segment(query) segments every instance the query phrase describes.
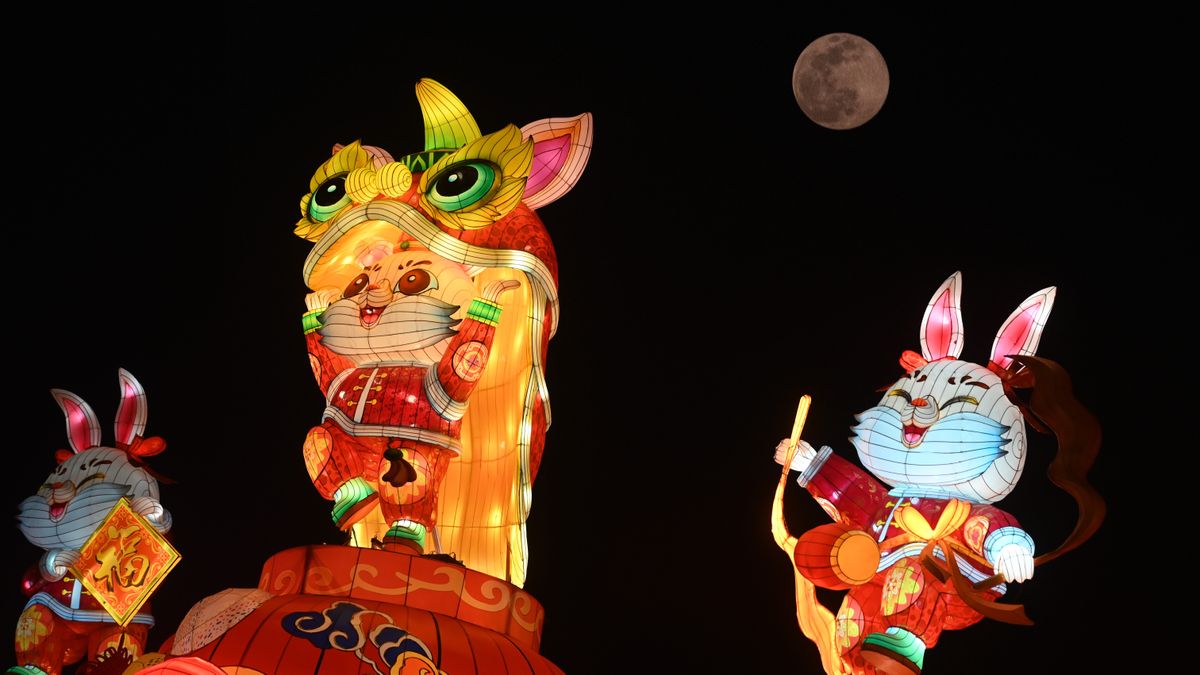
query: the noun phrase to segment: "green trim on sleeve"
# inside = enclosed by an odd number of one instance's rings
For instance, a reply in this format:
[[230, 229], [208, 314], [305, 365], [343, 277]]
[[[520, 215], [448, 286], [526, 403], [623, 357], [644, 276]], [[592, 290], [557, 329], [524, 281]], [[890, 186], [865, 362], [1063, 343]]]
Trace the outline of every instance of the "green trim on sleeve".
[[497, 326], [502, 310], [499, 304], [480, 298], [474, 298], [468, 309], [467, 317], [493, 327]]
[[322, 327], [321, 317], [326, 309], [322, 308], [305, 312], [302, 316], [302, 326], [305, 335], [314, 332]]

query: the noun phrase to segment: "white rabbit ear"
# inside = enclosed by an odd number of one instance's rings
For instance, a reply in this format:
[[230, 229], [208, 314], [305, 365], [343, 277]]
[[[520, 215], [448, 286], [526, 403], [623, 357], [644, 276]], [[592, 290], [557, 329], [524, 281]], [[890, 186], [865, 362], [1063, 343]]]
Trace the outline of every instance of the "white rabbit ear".
[[521, 129], [522, 137], [533, 141], [533, 159], [522, 200], [529, 208], [536, 209], [551, 203], [571, 190], [582, 174], [589, 159], [593, 140], [592, 116], [589, 112], [575, 117], [543, 119], [526, 125]]
[[116, 440], [118, 444], [128, 445], [137, 437], [142, 435], [145, 429], [148, 413], [147, 397], [140, 383], [127, 371], [120, 368], [118, 373], [121, 399], [119, 404], [115, 422]]
[[68, 440], [72, 450], [78, 453], [101, 444], [101, 429], [98, 419], [92, 409], [83, 399], [68, 391], [53, 388], [50, 392], [66, 416]]
[[1011, 355], [1032, 355], [1036, 353], [1040, 338], [1051, 311], [1056, 294], [1056, 287], [1048, 287], [1035, 293], [1025, 300], [1008, 318], [1002, 325], [993, 343], [990, 360], [1002, 368], [1008, 368], [1012, 363]]
[[961, 293], [962, 279], [961, 272], [954, 272], [938, 289], [933, 295], [923, 317], [920, 330], [920, 338], [923, 356], [928, 362], [947, 357], [958, 358], [963, 350], [964, 336], [961, 308]]

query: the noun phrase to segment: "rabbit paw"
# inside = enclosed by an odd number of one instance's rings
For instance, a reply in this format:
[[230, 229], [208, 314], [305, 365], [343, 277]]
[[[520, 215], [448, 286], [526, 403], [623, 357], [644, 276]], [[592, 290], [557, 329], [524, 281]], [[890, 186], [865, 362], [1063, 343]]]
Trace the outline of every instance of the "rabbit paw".
[[332, 303], [342, 298], [342, 291], [335, 288], [324, 288], [308, 294], [305, 297], [306, 306], [309, 311], [322, 310], [326, 308]]
[[49, 581], [58, 581], [68, 572], [69, 568], [77, 563], [80, 559], [80, 551], [69, 549], [60, 549], [47, 552], [42, 559], [41, 572], [43, 577]]
[[1025, 582], [1033, 576], [1034, 568], [1033, 554], [1026, 548], [1018, 544], [1009, 544], [1001, 548], [996, 557], [994, 564], [994, 572], [1003, 576], [1006, 582]]
[[[803, 472], [809, 465], [816, 456], [816, 450], [807, 442], [803, 440], [799, 440], [797, 446], [797, 451], [789, 468], [794, 471]], [[784, 438], [777, 444], [774, 457], [775, 462], [781, 465], [784, 463], [790, 443], [790, 439]]]
[[152, 522], [157, 522], [161, 520], [164, 513], [164, 509], [159, 501], [151, 497], [145, 496], [139, 496], [132, 499], [131, 506], [134, 511], [148, 520]]
[[503, 280], [490, 283], [483, 291], [480, 297], [491, 302], [496, 302], [501, 294], [520, 287], [520, 282], [515, 280]]

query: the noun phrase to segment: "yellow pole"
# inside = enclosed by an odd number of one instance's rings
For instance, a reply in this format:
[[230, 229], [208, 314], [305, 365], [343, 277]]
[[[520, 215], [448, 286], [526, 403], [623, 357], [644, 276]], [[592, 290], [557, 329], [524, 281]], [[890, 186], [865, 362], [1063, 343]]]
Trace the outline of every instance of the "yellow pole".
[[[797, 620], [802, 634], [816, 645], [821, 656], [823, 669], [827, 675], [844, 675], [846, 671], [835, 647], [836, 624], [834, 614], [820, 604], [815, 595], [815, 586], [802, 575], [793, 563], [796, 597]], [[811, 402], [810, 395], [804, 395], [799, 403], [793, 428], [772, 507], [772, 533], [777, 544], [788, 557], [789, 561], [793, 561], [797, 538], [788, 533], [783, 515], [783, 497], [790, 466], [795, 456]]]
[[797, 410], [784, 466], [785, 476], [797, 451], [799, 440], [806, 422], [806, 420], [811, 402], [811, 397], [806, 394], [800, 400]]

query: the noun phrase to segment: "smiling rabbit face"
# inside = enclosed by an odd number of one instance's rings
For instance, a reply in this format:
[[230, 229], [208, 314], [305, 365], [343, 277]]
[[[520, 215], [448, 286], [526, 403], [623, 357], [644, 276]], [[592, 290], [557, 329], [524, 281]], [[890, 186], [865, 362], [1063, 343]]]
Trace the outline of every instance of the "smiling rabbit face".
[[158, 437], [143, 438], [147, 414], [146, 396], [140, 384], [127, 371], [121, 370], [118, 376], [122, 395], [115, 426], [117, 447], [101, 446], [101, 426], [91, 407], [79, 396], [63, 390], [52, 390], [53, 397], [65, 414], [70, 450], [60, 450], [55, 454], [59, 463], [33, 495], [20, 503], [18, 516], [19, 528], [30, 542], [44, 549], [80, 549], [120, 498], [129, 497], [162, 532], [169, 528], [169, 519], [158, 505], [159, 493], [157, 481], [140, 463], [140, 458], [160, 453], [166, 444]]
[[1006, 397], [1001, 379], [986, 368], [966, 361], [941, 360], [914, 371], [899, 379], [876, 406], [858, 415], [852, 440], [864, 465], [878, 478], [891, 486], [920, 486], [926, 495], [958, 497], [974, 502], [993, 502], [1008, 494], [1020, 476], [1025, 458], [1025, 426], [1020, 410]]
[[922, 355], [907, 351], [901, 361], [908, 372], [889, 388], [878, 405], [858, 414], [851, 439], [863, 464], [880, 480], [911, 495], [961, 498], [976, 503], [992, 503], [1009, 494], [1021, 476], [1026, 456], [1026, 434], [1022, 412], [1007, 396], [1002, 378], [996, 374], [1013, 364], [1010, 355], [1033, 355], [1053, 303], [1055, 288], [1043, 289], [1026, 300], [1002, 326], [995, 339], [989, 368], [958, 359], [964, 345], [960, 305], [961, 274], [956, 273], [939, 288], [927, 308], [921, 329]]
[[126, 452], [113, 448], [95, 447], [74, 455], [57, 467], [39, 488], [36, 494], [21, 503], [19, 517], [20, 529], [30, 542], [44, 549], [62, 548], [79, 549], [121, 497], [159, 497], [157, 483], [144, 469], [132, 465]]

